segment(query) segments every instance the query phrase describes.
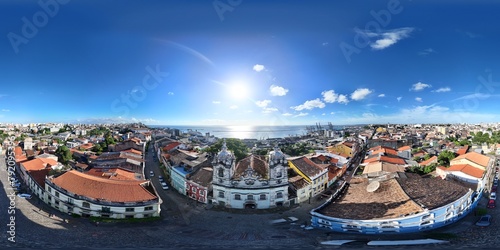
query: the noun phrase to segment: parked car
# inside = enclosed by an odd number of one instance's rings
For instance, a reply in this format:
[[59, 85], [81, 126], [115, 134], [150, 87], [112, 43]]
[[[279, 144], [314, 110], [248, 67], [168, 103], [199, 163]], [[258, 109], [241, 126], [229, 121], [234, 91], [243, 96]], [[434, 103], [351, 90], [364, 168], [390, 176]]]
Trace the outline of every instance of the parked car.
[[491, 190], [491, 192], [496, 192], [497, 190], [497, 186], [493, 186]]
[[490, 195], [490, 199], [496, 200], [496, 192], [492, 192]]
[[159, 176], [158, 178], [160, 182], [163, 182], [164, 180], [162, 176]]
[[495, 208], [495, 200], [491, 199], [488, 201], [487, 208]]
[[478, 226], [485, 227], [490, 225], [491, 221], [491, 215], [487, 214], [487, 215], [480, 216], [482, 217], [476, 222], [476, 226]]
[[164, 182], [160, 182], [162, 187], [162, 189], [167, 190], [169, 189], [168, 185]]
[[154, 176], [154, 172], [153, 171], [149, 171], [151, 172], [149, 173], [152, 178]]
[[31, 199], [33, 197], [29, 194], [25, 193], [21, 193], [17, 195], [18, 197], [27, 199]]

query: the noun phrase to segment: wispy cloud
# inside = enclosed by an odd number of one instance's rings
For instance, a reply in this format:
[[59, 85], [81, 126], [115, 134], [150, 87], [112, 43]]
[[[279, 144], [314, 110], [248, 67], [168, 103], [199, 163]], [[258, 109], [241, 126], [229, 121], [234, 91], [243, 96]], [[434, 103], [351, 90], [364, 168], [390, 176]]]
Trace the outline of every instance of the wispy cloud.
[[431, 85], [424, 83], [420, 82], [416, 82], [418, 83], [413, 84], [410, 90], [411, 91], [420, 91], [426, 88], [430, 88], [431, 86]]
[[322, 46], [325, 46], [329, 44], [328, 42], [324, 42], [323, 41]]
[[293, 109], [297, 111], [300, 111], [306, 109], [306, 110], [310, 110], [314, 108], [324, 108], [326, 103], [322, 102], [319, 98], [315, 98], [317, 99], [307, 101], [303, 104], [296, 106], [292, 106], [291, 109]]
[[263, 65], [257, 64], [253, 66], [253, 70], [257, 72], [259, 72], [265, 69], [265, 66]]
[[378, 97], [385, 97], [385, 94], [379, 94]]
[[398, 97], [396, 98], [399, 103], [400, 101], [402, 98], [403, 97]]
[[293, 117], [298, 117], [307, 116], [308, 114], [309, 113], [304, 113], [302, 112], [298, 114]]
[[289, 90], [284, 88], [284, 87], [279, 86], [275, 85], [271, 85], [270, 87], [270, 91], [272, 96], [285, 96]]
[[267, 107], [266, 109], [265, 107], [262, 111], [262, 113], [266, 113], [266, 114], [274, 112], [277, 112], [278, 110], [277, 108]]
[[451, 88], [447, 87], [444, 87], [440, 88], [436, 90], [432, 90], [432, 92], [436, 92], [438, 93], [443, 92], [447, 92], [451, 91]]
[[212, 101], [213, 104], [220, 104], [222, 102], [218, 101]]
[[421, 51], [418, 52], [418, 55], [422, 56], [426, 56], [430, 54], [437, 53], [434, 49], [430, 48], [426, 48], [428, 49], [425, 49]]
[[418, 102], [422, 102], [422, 98], [421, 97], [417, 97], [414, 99]]
[[365, 99], [371, 92], [372, 94], [372, 90], [370, 90], [366, 88], [358, 88], [360, 89], [356, 89], [351, 95], [351, 99], [357, 101]]
[[479, 34], [468, 31], [464, 31], [464, 30], [457, 29], [456, 31], [472, 39], [477, 38], [482, 36]]
[[238, 109], [238, 106], [237, 105], [233, 105], [228, 108], [232, 109]]
[[168, 92], [168, 95], [174, 95], [174, 93], [172, 92]]
[[[473, 93], [475, 94], [471, 94], [460, 97], [453, 100], [452, 101], [464, 100], [473, 99], [486, 99], [491, 97], [493, 96], [489, 94], [477, 93]], [[494, 95], [497, 96], [499, 95]]]
[[376, 50], [381, 50], [389, 47], [395, 44], [402, 39], [407, 38], [414, 29], [414, 28], [409, 27], [400, 28], [376, 33], [377, 32], [363, 31], [357, 31], [370, 38], [376, 38], [375, 41], [370, 43], [370, 47]]
[[256, 101], [255, 103], [258, 107], [263, 108], [267, 107], [271, 102], [271, 100], [264, 100], [260, 101]]
[[3, 109], [0, 111], [5, 112], [10, 112], [10, 110], [8, 109]]
[[292, 114], [290, 113], [284, 113], [281, 115], [286, 116], [292, 116]]

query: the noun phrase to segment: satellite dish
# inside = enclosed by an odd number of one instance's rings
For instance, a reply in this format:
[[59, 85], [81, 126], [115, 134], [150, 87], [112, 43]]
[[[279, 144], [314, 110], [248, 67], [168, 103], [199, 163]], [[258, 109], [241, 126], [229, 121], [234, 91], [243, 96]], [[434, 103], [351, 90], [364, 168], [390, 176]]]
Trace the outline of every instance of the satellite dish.
[[380, 186], [380, 182], [378, 181], [374, 181], [370, 183], [369, 183], [366, 188], [367, 192], [373, 192], [377, 190]]

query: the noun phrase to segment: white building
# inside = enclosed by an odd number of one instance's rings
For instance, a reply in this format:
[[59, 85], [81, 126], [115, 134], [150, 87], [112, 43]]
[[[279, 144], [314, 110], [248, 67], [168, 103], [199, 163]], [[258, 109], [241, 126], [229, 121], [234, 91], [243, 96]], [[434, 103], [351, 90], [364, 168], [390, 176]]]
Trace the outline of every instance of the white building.
[[136, 180], [110, 179], [94, 176], [79, 172], [75, 170], [71, 170], [55, 178], [47, 178], [45, 181], [45, 194], [43, 199], [46, 203], [54, 208], [66, 213], [79, 215], [83, 217], [100, 217], [120, 219], [129, 218], [137, 218], [158, 217], [160, 213], [160, 205], [161, 201], [152, 185], [150, 181], [144, 180]]
[[212, 181], [213, 191], [213, 202], [221, 206], [238, 209], [249, 208], [266, 209], [284, 205], [289, 205], [288, 196], [287, 162], [283, 153], [277, 148], [270, 152], [267, 158], [261, 156], [251, 155], [236, 163], [234, 155], [228, 150], [225, 141], [221, 150], [214, 159], [213, 164], [213, 177]]

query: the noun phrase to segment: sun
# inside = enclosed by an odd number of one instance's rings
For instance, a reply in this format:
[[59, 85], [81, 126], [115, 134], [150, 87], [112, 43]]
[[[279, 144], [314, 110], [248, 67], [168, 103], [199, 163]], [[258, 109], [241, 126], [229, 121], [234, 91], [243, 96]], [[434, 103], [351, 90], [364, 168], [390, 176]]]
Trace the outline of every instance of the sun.
[[248, 88], [247, 84], [246, 84], [242, 82], [236, 82], [234, 83], [233, 83], [228, 86], [229, 94], [232, 99], [235, 99], [239, 100], [248, 98], [250, 89]]

